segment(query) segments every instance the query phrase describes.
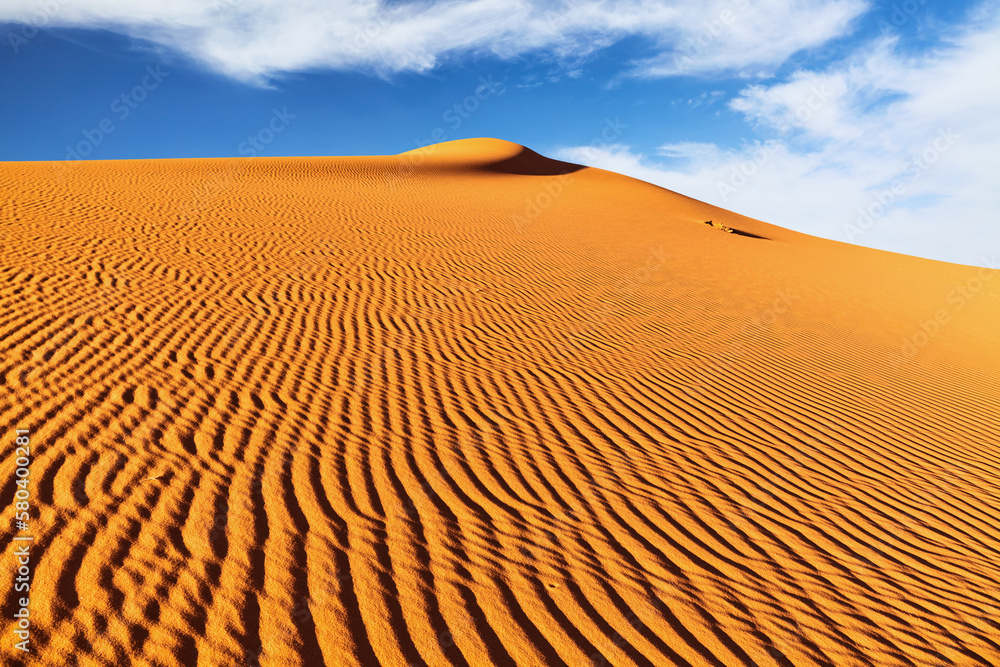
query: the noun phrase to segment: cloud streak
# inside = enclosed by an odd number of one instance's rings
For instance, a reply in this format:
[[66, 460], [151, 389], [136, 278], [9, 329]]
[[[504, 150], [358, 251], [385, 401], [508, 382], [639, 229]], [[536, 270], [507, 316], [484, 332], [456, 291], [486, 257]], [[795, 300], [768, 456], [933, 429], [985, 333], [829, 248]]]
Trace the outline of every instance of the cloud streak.
[[652, 55], [634, 64], [628, 74], [648, 77], [723, 71], [754, 73], [773, 70], [795, 52], [841, 36], [867, 7], [865, 0], [759, 0], [751, 6], [750, 0], [714, 0], [707, 2], [620, 0], [459, 0], [403, 2], [386, 5], [375, 0], [179, 0], [167, 3], [138, 3], [128, 0], [40, 0], [37, 5], [15, 0], [0, 0], [0, 21], [31, 23], [43, 12], [46, 26], [110, 29], [181, 53], [220, 73], [243, 81], [261, 83], [282, 73], [316, 69], [357, 70], [381, 74], [429, 71], [451, 58], [485, 53], [507, 59], [532, 53], [574, 62], [627, 37], [643, 37]]

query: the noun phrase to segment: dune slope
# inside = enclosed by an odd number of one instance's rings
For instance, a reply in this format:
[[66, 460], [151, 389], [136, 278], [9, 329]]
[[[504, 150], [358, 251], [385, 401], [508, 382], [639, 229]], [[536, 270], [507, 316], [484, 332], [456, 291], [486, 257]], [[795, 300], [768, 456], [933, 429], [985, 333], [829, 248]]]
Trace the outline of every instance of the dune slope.
[[[504, 141], [468, 139], [391, 157], [214, 159], [0, 164], [0, 426], [5, 445], [0, 463], [2, 637], [0, 663], [7, 665], [387, 665], [1000, 665], [1000, 350], [1000, 282], [991, 271], [869, 250], [794, 233], [620, 175], [558, 163]], [[30, 655], [14, 648], [16, 535], [31, 535]], [[31, 430], [30, 529], [14, 526], [16, 428]]]

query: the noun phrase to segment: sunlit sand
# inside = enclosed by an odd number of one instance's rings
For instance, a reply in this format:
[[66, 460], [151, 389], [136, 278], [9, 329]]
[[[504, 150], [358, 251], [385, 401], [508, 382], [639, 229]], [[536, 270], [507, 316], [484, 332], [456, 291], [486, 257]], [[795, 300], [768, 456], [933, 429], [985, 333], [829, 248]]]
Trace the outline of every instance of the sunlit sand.
[[0, 164], [2, 247], [0, 251], [0, 422], [7, 445], [0, 463], [0, 502], [9, 509], [15, 496], [14, 429], [31, 430], [32, 652], [28, 659], [13, 648], [14, 526], [6, 521], [0, 597], [7, 605], [0, 656], [3, 665], [367, 665], [1000, 665], [1000, 281], [992, 270], [930, 261], [815, 238], [747, 218], [621, 175], [548, 160], [513, 143], [484, 139], [453, 142], [390, 157], [160, 160]]

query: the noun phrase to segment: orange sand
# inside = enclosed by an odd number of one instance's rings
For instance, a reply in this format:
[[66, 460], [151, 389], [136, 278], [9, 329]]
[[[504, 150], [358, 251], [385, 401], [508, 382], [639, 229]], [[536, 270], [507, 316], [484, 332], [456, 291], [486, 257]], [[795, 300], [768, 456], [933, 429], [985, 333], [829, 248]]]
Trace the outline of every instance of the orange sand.
[[[995, 273], [820, 240], [740, 216], [618, 174], [555, 163], [507, 142], [471, 139], [392, 157], [168, 160], [0, 164], [0, 350], [0, 504], [4, 509], [0, 562], [0, 662], [4, 665], [657, 665], [1000, 665], [1000, 303]], [[31, 657], [14, 650], [14, 428], [31, 429]]]

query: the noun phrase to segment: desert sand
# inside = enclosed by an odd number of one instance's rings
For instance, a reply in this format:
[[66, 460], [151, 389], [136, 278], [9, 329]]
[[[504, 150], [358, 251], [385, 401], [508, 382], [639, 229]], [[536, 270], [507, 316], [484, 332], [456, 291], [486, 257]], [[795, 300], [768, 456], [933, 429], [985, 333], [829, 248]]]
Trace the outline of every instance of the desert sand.
[[[551, 161], [515, 144], [482, 138], [448, 143], [399, 156], [0, 163], [0, 403], [2, 523], [0, 661], [3, 665], [251, 665], [280, 666], [567, 665], [1000, 665], [1000, 281], [992, 270], [930, 261], [815, 238], [735, 214], [622, 175]], [[31, 535], [30, 654], [15, 649], [17, 548], [16, 535]], [[15, 432], [30, 430], [30, 529], [15, 529]]]

